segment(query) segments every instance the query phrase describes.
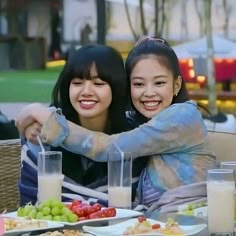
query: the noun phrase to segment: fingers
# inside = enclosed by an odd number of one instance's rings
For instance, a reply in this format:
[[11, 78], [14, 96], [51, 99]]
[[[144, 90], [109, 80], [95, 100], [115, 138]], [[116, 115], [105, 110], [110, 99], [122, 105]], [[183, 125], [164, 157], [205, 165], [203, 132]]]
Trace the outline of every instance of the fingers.
[[33, 103], [24, 107], [19, 113], [17, 117], [16, 116], [15, 124], [21, 134], [24, 134], [27, 127], [30, 126], [36, 122], [42, 125], [45, 120], [49, 117], [50, 113], [46, 107], [42, 105], [37, 103]]
[[25, 132], [24, 134], [28, 141], [35, 144], [38, 144], [37, 138], [38, 134], [39, 136], [42, 128], [42, 125], [36, 122], [31, 125], [25, 128]]

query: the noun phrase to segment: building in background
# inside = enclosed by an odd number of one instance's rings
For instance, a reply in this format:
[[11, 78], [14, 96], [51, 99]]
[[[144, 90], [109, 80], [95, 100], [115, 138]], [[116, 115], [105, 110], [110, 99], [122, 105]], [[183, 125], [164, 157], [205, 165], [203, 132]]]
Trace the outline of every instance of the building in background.
[[[7, 39], [18, 38], [24, 39], [27, 44], [22, 44], [28, 52], [25, 57], [29, 56], [31, 50], [26, 47], [30, 44], [37, 48], [35, 45], [44, 44], [40, 49], [35, 49], [36, 52], [44, 52], [45, 57], [58, 59], [71, 45], [80, 45], [83, 43], [91, 43], [96, 42], [97, 36], [97, 17], [96, 4], [100, 0], [0, 0], [0, 30], [1, 40], [0, 51], [7, 50], [2, 46], [2, 42]], [[126, 0], [127, 4], [125, 7], [124, 0], [106, 0], [106, 39], [108, 43], [118, 48], [122, 51], [128, 50], [137, 37], [145, 33], [152, 35], [160, 35], [173, 43], [177, 43], [197, 39], [204, 35], [204, 0], [169, 0], [161, 1], [145, 0], [142, 9], [138, 0]], [[236, 21], [232, 20], [236, 17], [236, 2], [233, 0], [214, 0], [212, 3], [212, 23], [214, 33], [236, 41]], [[37, 39], [41, 42], [34, 43], [32, 39]], [[20, 53], [18, 48], [15, 53]], [[28, 66], [33, 68], [33, 65]]]

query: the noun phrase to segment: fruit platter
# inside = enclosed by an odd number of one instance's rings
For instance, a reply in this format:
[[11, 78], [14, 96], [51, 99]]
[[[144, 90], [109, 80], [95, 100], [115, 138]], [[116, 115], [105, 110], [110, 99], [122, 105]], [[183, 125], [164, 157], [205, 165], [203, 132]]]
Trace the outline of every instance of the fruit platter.
[[64, 203], [59, 201], [55, 199], [48, 199], [48, 200], [38, 203], [34, 205], [30, 203], [27, 204], [18, 208], [16, 212], [7, 213], [3, 216], [18, 218], [40, 220], [58, 222], [64, 225], [76, 225], [88, 223], [93, 222], [119, 219], [133, 217], [137, 217], [143, 214], [140, 212], [127, 209], [122, 209], [111, 207], [105, 207], [100, 204], [96, 203], [92, 205], [88, 203], [75, 200], [69, 203]]
[[38, 204], [34, 205], [29, 203], [22, 207], [18, 208], [17, 213], [17, 217], [28, 217], [34, 219], [38, 219], [52, 221], [57, 221], [62, 222], [73, 223], [90, 219], [95, 219], [115, 217], [116, 215], [116, 209], [110, 207], [106, 208], [96, 202], [93, 206], [87, 203], [83, 203], [78, 200], [74, 200], [70, 203], [63, 203], [57, 200], [53, 199], [49, 199]]

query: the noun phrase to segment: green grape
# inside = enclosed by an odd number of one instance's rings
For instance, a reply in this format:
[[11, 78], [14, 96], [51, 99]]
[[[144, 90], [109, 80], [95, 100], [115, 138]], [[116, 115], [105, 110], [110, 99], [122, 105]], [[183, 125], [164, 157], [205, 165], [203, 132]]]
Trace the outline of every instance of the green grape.
[[40, 219], [45, 220], [52, 221], [53, 218], [52, 215], [46, 215], [48, 216], [44, 216]]
[[61, 216], [57, 215], [55, 216], [53, 216], [52, 220], [55, 221], [61, 221]]
[[48, 200], [43, 201], [39, 204], [42, 204], [42, 207], [50, 207], [51, 203], [51, 200], [50, 199]]
[[64, 204], [60, 201], [56, 199], [52, 199], [51, 202], [51, 206], [50, 204], [51, 208], [55, 207], [62, 208], [64, 207]]
[[36, 209], [37, 207], [38, 211], [42, 211], [42, 210], [44, 206], [44, 204], [43, 203], [39, 203], [38, 205], [37, 203]]
[[42, 219], [44, 216], [42, 212], [40, 211], [39, 210], [36, 214], [35, 218], [38, 219]]
[[68, 217], [68, 222], [74, 223], [78, 221], [78, 216], [77, 215], [72, 213], [72, 215], [71, 213]]
[[51, 211], [50, 207], [45, 206], [45, 207], [42, 208], [42, 212], [44, 216], [46, 216], [50, 214], [51, 212]]
[[184, 212], [184, 215], [193, 215], [193, 210], [188, 210]]
[[60, 215], [61, 213], [61, 209], [57, 207], [53, 207], [52, 209], [51, 207], [51, 214], [54, 216]]
[[61, 215], [61, 221], [64, 222], [68, 222], [68, 219], [66, 215]]
[[28, 214], [27, 216], [33, 219], [37, 218], [36, 217], [37, 210], [36, 209], [32, 209]]
[[24, 217], [25, 215], [24, 210], [26, 210], [22, 207], [19, 207], [17, 211], [17, 216], [20, 217]]
[[27, 216], [28, 216], [29, 213], [34, 209], [36, 208], [32, 205], [30, 204], [26, 204], [28, 205], [25, 205], [24, 210], [24, 215]]
[[194, 208], [194, 204], [189, 204], [187, 208], [189, 210], [195, 209]]
[[61, 209], [61, 214], [66, 216], [67, 217], [72, 214], [74, 213], [69, 209], [66, 207], [65, 207]]

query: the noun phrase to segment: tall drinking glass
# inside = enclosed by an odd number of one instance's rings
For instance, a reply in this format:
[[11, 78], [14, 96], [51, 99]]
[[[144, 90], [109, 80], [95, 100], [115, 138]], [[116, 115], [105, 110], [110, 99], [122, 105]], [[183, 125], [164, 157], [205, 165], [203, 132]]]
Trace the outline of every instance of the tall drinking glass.
[[53, 198], [58, 200], [61, 201], [61, 193], [63, 176], [62, 173], [62, 152], [54, 151], [47, 151], [45, 152], [39, 152], [38, 163], [38, 202], [41, 202], [46, 200], [50, 198]]
[[[223, 169], [230, 169], [234, 170], [234, 177], [236, 182], [236, 161], [225, 161], [220, 163], [220, 168]], [[236, 193], [235, 195], [235, 220], [236, 218]]]
[[208, 227], [209, 235], [234, 235], [234, 220], [235, 214], [234, 212], [235, 206], [234, 194], [235, 190], [235, 184], [233, 170], [229, 169], [214, 169], [208, 170], [207, 177], [207, 186], [208, 208]]
[[113, 207], [130, 209], [132, 201], [131, 197], [132, 189], [132, 162], [131, 153], [123, 152], [109, 152], [108, 155], [108, 202], [109, 206]]

